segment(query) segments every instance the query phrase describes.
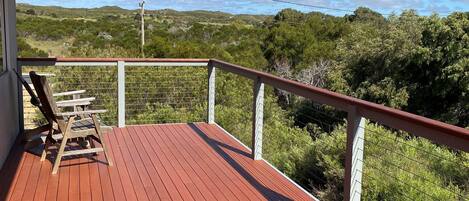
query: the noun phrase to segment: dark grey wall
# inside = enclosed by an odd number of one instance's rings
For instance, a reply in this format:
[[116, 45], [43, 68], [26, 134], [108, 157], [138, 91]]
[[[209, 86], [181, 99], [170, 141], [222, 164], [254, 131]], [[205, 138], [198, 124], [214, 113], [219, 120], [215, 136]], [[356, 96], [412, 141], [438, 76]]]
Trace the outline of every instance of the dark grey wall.
[[3, 37], [4, 44], [2, 45], [4, 49], [3, 53], [4, 63], [7, 69], [7, 71], [0, 74], [0, 167], [2, 167], [17, 136], [20, 130], [19, 122], [18, 101], [19, 103], [17, 85], [17, 81], [14, 73], [16, 69], [16, 59], [17, 55], [16, 52], [17, 48], [16, 43], [16, 5], [15, 0], [0, 0], [3, 6], [0, 6], [0, 10], [3, 7], [2, 17]]
[[14, 142], [19, 131], [18, 118], [17, 92], [16, 87], [16, 81], [12, 75], [12, 71], [10, 71], [0, 75], [0, 168], [4, 162], [8, 155], [10, 149]]

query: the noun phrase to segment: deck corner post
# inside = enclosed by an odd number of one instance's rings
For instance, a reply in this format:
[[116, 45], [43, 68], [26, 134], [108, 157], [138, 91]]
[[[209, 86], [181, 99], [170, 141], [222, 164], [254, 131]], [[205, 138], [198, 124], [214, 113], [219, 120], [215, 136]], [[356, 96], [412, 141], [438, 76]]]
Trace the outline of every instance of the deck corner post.
[[[24, 133], [25, 128], [24, 119], [24, 105], [23, 88], [22, 84], [20, 80], [17, 80], [17, 85], [18, 103], [19, 127], [19, 134]], [[16, 71], [18, 74], [18, 75], [22, 76], [22, 67], [21, 62], [18, 62], [17, 60], [17, 67]]]
[[[17, 71], [17, 57], [18, 53], [17, 38], [16, 9], [16, 1], [6, 0], [1, 0], [0, 11], [0, 22], [1, 26], [0, 31], [0, 37], [2, 38], [0, 41], [0, 47], [4, 50], [0, 53], [0, 57], [4, 58], [0, 60], [0, 74], [6, 73], [12, 76], [11, 72]], [[17, 118], [18, 128], [18, 134], [23, 133], [24, 127], [23, 115], [22, 94], [22, 86], [20, 81], [18, 80], [15, 85], [12, 84], [11, 89], [17, 91], [16, 96], [18, 97], [11, 97], [17, 99], [14, 101], [18, 101], [15, 109], [17, 109], [16, 116], [10, 118]], [[7, 142], [8, 146], [14, 143]], [[11, 111], [12, 116], [14, 111]], [[15, 138], [10, 138], [14, 141]]]
[[255, 160], [261, 160], [262, 158], [262, 152], [263, 118], [264, 96], [264, 84], [260, 78], [259, 77], [254, 81], [253, 94], [253, 106], [252, 133], [252, 158]]
[[363, 165], [364, 145], [365, 135], [365, 131], [366, 119], [360, 116], [357, 111], [356, 107], [352, 107], [348, 112], [347, 122], [346, 155], [345, 166], [344, 189], [344, 201], [357, 201], [361, 200]]
[[215, 92], [216, 94], [215, 84], [216, 80], [215, 75], [216, 69], [211, 60], [208, 64], [208, 88], [207, 107], [207, 123], [212, 124], [216, 123], [215, 122]]
[[125, 122], [125, 61], [118, 61], [117, 64], [118, 69], [117, 73], [118, 77], [118, 127], [123, 128], [121, 127], [125, 127], [126, 123]]

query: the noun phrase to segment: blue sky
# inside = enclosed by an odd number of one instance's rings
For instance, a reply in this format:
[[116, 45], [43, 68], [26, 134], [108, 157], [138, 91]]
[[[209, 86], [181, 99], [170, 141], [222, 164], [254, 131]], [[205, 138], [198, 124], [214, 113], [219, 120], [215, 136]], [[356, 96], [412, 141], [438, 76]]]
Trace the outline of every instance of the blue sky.
[[[204, 10], [221, 11], [236, 14], [275, 14], [280, 10], [286, 8], [294, 8], [305, 12], [318, 11], [340, 16], [347, 14], [347, 12], [328, 10], [277, 2], [270, 0], [177, 0], [146, 0], [146, 7], [149, 9], [159, 9], [168, 8], [178, 10]], [[444, 15], [454, 11], [469, 11], [469, 0], [353, 0], [282, 0], [303, 4], [315, 5], [315, 6], [336, 8], [348, 10], [353, 10], [360, 6], [366, 6], [382, 13], [399, 13], [403, 10], [408, 9], [414, 9], [423, 15], [428, 15], [434, 12]], [[82, 8], [91, 8], [105, 6], [118, 6], [128, 9], [137, 9], [139, 0], [17, 0], [17, 3], [27, 3], [35, 5], [52, 5], [65, 7]]]

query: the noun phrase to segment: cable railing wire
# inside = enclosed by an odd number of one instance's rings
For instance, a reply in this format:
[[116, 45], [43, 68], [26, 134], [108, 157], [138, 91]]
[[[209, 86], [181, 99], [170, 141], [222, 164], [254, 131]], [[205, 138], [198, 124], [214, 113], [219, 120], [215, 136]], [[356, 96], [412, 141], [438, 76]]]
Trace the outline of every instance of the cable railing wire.
[[[313, 110], [315, 114], [319, 114], [332, 120], [339, 121], [337, 122], [341, 122], [345, 119], [343, 119], [333, 116], [331, 116], [332, 114], [326, 112], [320, 109], [319, 107], [315, 107], [307, 105], [303, 105], [299, 108], [304, 109], [302, 108]], [[337, 112], [339, 111], [335, 111], [333, 112]], [[302, 112], [304, 111], [299, 111]], [[305, 110], [304, 112], [306, 112]]]
[[[206, 104], [206, 78], [207, 72], [205, 68], [195, 67], [154, 67], [150, 68], [133, 66], [126, 69], [126, 114], [127, 122], [132, 124], [149, 123], [166, 123], [164, 122], [180, 123], [186, 121], [194, 122], [205, 121], [204, 115], [198, 112], [197, 107], [204, 107]], [[182, 115], [177, 119], [169, 120], [173, 115]], [[149, 115], [148, 111], [154, 113], [154, 115]], [[167, 114], [168, 110], [175, 112]]]
[[[396, 141], [397, 140], [401, 144], [411, 147], [416, 150], [424, 152], [432, 156], [440, 159], [449, 161], [455, 163], [460, 163], [457, 161], [455, 161], [451, 159], [445, 158], [444, 156], [440, 156], [428, 151], [429, 150], [422, 149], [408, 143], [398, 136], [397, 137], [397, 134], [395, 138], [390, 138], [389, 136], [383, 135], [379, 135], [381, 134], [377, 132], [372, 130], [365, 127], [359, 127], [365, 129], [366, 133], [373, 133], [385, 138]], [[469, 165], [465, 166], [469, 168]], [[394, 148], [397, 148], [395, 145]]]
[[[385, 160], [383, 159], [379, 156], [375, 154], [371, 153], [367, 153], [366, 156], [366, 157], [371, 156], [371, 157], [383, 162], [384, 163], [387, 165], [390, 165], [409, 174], [419, 178], [435, 186], [437, 186], [439, 185], [431, 181], [427, 177], [414, 173], [409, 170], [404, 168], [399, 165], [393, 163], [388, 160]], [[460, 198], [463, 198], [463, 195], [457, 193], [446, 188], [439, 187], [442, 189], [453, 194]], [[362, 151], [365, 151], [361, 149], [359, 149]]]
[[[114, 78], [115, 72], [114, 68], [110, 67], [102, 67], [90, 69], [85, 67], [77, 67], [59, 66], [49, 67], [51, 66], [37, 67], [23, 66], [23, 75], [26, 75], [30, 71], [35, 71], [39, 74], [46, 75], [55, 93], [68, 91], [81, 90], [86, 90], [85, 94], [80, 94], [80, 98], [92, 97], [96, 97], [96, 100], [92, 101], [92, 108], [109, 110], [108, 112], [99, 115], [106, 125], [113, 125], [118, 121], [114, 113], [118, 108], [114, 108], [117, 102], [115, 98], [117, 94], [117, 79]], [[24, 111], [25, 125], [30, 127], [37, 126], [36, 124], [38, 124], [35, 119], [41, 119], [41, 115], [36, 108], [29, 103], [30, 97], [24, 90], [23, 96], [24, 104]], [[64, 96], [62, 97], [54, 97], [58, 101], [70, 99], [73, 97], [71, 96]]]
[[[205, 97], [206, 69], [198, 67], [138, 67], [130, 66], [126, 68], [126, 111], [127, 121], [136, 123], [145, 121], [140, 117], [151, 118], [160, 118], [160, 116], [147, 117], [148, 107], [154, 112], [170, 109], [174, 111], [179, 111], [185, 114], [188, 113], [206, 102]], [[91, 68], [79, 66], [77, 67], [64, 66], [46, 67], [25, 67], [22, 68], [24, 72], [34, 70], [40, 74], [52, 75], [48, 77], [53, 85], [54, 91], [67, 91], [81, 89], [86, 89], [86, 96], [97, 97], [93, 103], [93, 107], [115, 107], [117, 104], [117, 67], [105, 67]], [[25, 117], [30, 118], [37, 115], [32, 106], [25, 104], [25, 110], [33, 110], [25, 112]], [[106, 113], [99, 115], [107, 119], [114, 119], [111, 123], [116, 123], [117, 118], [116, 107], [111, 115]], [[170, 121], [167, 118], [163, 120], [153, 119], [144, 120], [148, 122]], [[24, 122], [26, 124], [35, 124], [31, 121]], [[90, 76], [88, 75], [106, 75], [104, 76]], [[29, 101], [26, 96], [24, 101]], [[188, 118], [194, 119], [195, 115]], [[175, 120], [172, 122], [179, 122]]]
[[[365, 170], [365, 172], [363, 172], [359, 170], [357, 172], [363, 173], [361, 174], [364, 175], [369, 179], [370, 178], [376, 181], [380, 181], [383, 179], [381, 178], [377, 178], [373, 176], [370, 175], [372, 174], [367, 174]], [[414, 201], [414, 199], [410, 197], [405, 193], [401, 191], [398, 191], [398, 193], [406, 198], [407, 200]], [[367, 186], [363, 183], [359, 181], [356, 181], [361, 184], [363, 189], [366, 189]], [[366, 190], [362, 190], [362, 192], [367, 192]]]
[[440, 200], [432, 195], [427, 194], [426, 192], [411, 185], [409, 185], [402, 181], [401, 179], [397, 178], [396, 177], [373, 165], [370, 165], [370, 163], [365, 164], [365, 161], [361, 160], [358, 160], [363, 163], [363, 166], [370, 166], [375, 170], [379, 171], [380, 172], [384, 175], [397, 181], [411, 188], [416, 190], [425, 195], [428, 197], [432, 198], [434, 200]]

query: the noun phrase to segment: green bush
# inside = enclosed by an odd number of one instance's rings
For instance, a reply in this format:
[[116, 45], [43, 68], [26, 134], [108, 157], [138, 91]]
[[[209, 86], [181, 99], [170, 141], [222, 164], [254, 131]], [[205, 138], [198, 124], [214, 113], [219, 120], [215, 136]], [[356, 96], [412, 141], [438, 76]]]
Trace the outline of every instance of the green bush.
[[[469, 198], [469, 153], [454, 153], [446, 148], [435, 145], [429, 141], [418, 137], [412, 137], [406, 134], [393, 132], [381, 126], [368, 122], [365, 133], [365, 146], [362, 196], [363, 200], [463, 200]], [[341, 126], [330, 134], [323, 133], [315, 140], [306, 160], [303, 164], [304, 178], [310, 178], [310, 184], [319, 189], [319, 196], [325, 200], [342, 200], [345, 153], [345, 146], [346, 140], [345, 127]], [[319, 177], [320, 182], [313, 180]]]

